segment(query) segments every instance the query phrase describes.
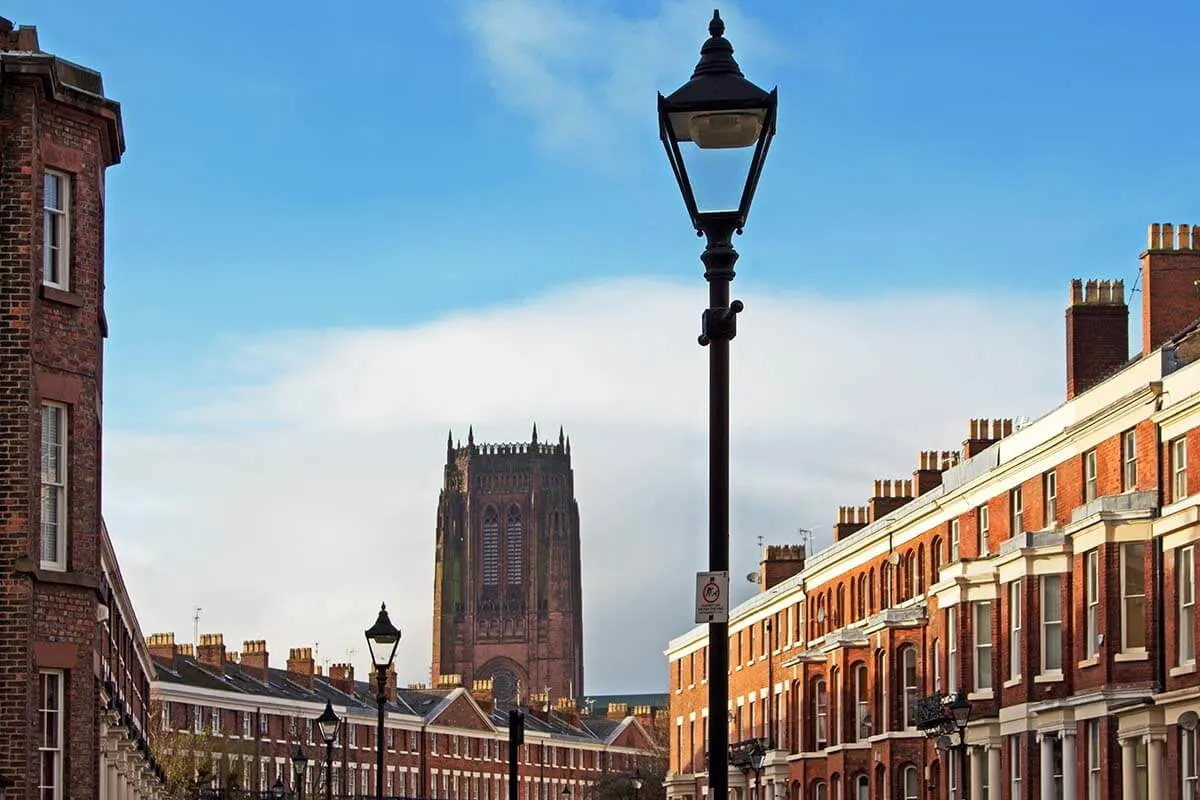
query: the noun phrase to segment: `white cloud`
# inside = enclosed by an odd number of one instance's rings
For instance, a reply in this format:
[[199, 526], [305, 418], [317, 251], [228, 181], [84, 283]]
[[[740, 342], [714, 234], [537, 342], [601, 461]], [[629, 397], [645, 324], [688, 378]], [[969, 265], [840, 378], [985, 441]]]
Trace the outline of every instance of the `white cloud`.
[[[714, 5], [708, 0], [662, 0], [653, 16], [626, 17], [602, 2], [564, 3], [559, 0], [462, 0], [462, 20], [476, 47], [482, 70], [502, 100], [534, 123], [537, 140], [550, 150], [588, 155], [590, 159], [603, 160], [620, 154], [622, 132], [637, 127], [651, 140], [655, 138], [654, 103], [655, 91], [669, 92], [689, 78], [705, 38]], [[752, 66], [782, 58], [783, 48], [772, 40], [766, 25], [742, 14], [735, 3], [722, 3], [721, 13], [743, 67], [754, 80]], [[753, 54], [755, 62], [747, 65], [742, 50]]]
[[[571, 437], [582, 521], [586, 664], [589, 690], [654, 690], [665, 686], [665, 641], [690, 627], [693, 573], [706, 565], [707, 352], [696, 344], [704, 287], [629, 281], [564, 289], [513, 307], [452, 316], [411, 329], [284, 333], [228, 354], [228, 373], [196, 377], [216, 387], [166, 431], [106, 431], [105, 513], [145, 632], [174, 630], [184, 642], [191, 639], [191, 608], [202, 606], [201, 632], [220, 631], [235, 649], [244, 639], [267, 638], [274, 663], [282, 665], [289, 648], [320, 642], [320, 656], [341, 661], [350, 647], [360, 668], [366, 663], [361, 635], [382, 598], [405, 633], [398, 659], [403, 680], [427, 680], [430, 655], [434, 521], [448, 426], [463, 439], [470, 423], [481, 441], [525, 440], [535, 419], [544, 438], [563, 424]], [[836, 300], [799, 294], [738, 292], [747, 303], [733, 347], [732, 550], [735, 577], [755, 568], [757, 536], [789, 542], [797, 526], [815, 527], [826, 543], [837, 504], [863, 502], [873, 478], [906, 476], [921, 449], [950, 449], [963, 439], [969, 416], [1039, 415], [1062, 397], [1061, 316], [1053, 298], [1009, 296], [932, 295]]]

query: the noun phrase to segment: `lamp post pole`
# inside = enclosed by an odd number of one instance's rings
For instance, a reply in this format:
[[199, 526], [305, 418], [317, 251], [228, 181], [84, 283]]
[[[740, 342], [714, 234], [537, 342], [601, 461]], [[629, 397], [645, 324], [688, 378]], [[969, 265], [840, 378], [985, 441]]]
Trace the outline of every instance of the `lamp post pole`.
[[401, 633], [391, 622], [386, 610], [386, 605], [381, 603], [381, 608], [374, 624], [364, 632], [369, 646], [375, 671], [376, 679], [378, 716], [376, 742], [377, 749], [376, 796], [377, 800], [383, 800], [385, 708], [388, 697], [386, 692], [388, 676], [392, 666]]
[[[735, 59], [719, 14], [715, 11], [692, 78], [669, 96], [658, 95], [660, 134], [694, 229], [707, 240], [701, 259], [709, 289], [708, 308], [703, 312], [700, 345], [709, 347], [709, 571], [723, 575], [727, 585], [730, 556], [729, 525], [730, 341], [736, 336], [736, 315], [743, 310], [742, 302], [729, 300], [738, 255], [732, 244], [733, 236], [743, 231], [775, 128], [778, 91], [765, 91], [745, 78]], [[709, 616], [708, 733], [707, 769], [711, 800], [728, 800], [729, 733], [726, 715], [729, 691], [728, 616]], [[698, 165], [702, 173], [715, 174], [710, 167], [729, 163], [720, 154], [753, 147], [745, 180], [737, 196], [709, 197], [706, 185], [694, 187], [688, 172]]]
[[337, 737], [341, 721], [332, 708], [331, 701], [327, 700], [326, 708], [316, 720], [326, 746], [325, 775], [325, 800], [332, 800], [332, 778], [333, 774], [332, 763], [333, 745]]

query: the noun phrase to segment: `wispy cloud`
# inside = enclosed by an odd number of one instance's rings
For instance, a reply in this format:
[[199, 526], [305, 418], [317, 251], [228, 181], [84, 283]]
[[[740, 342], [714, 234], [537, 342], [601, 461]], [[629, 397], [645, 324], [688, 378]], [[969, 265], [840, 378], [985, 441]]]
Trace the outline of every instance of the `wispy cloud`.
[[[106, 513], [144, 629], [191, 635], [191, 606], [203, 606], [201, 629], [226, 633], [227, 643], [263, 637], [280, 665], [288, 648], [320, 642], [321, 656], [341, 660], [352, 647], [363, 666], [362, 632], [382, 598], [405, 632], [398, 663], [404, 680], [424, 679], [429, 668], [435, 511], [448, 426], [464, 439], [468, 423], [482, 440], [524, 441], [536, 419], [544, 436], [563, 424], [572, 439], [582, 529], [586, 667], [589, 691], [653, 689], [666, 685], [662, 650], [668, 638], [690, 627], [692, 574], [706, 564], [706, 352], [694, 343], [704, 288], [634, 281], [578, 287], [538, 297], [521, 306], [463, 314], [411, 329], [285, 333], [230, 352], [227, 374], [204, 376], [223, 390], [179, 418], [173, 432], [106, 431]], [[786, 541], [797, 526], [814, 527], [826, 542], [835, 505], [862, 501], [872, 478], [901, 476], [913, 468], [917, 450], [956, 446], [969, 416], [1035, 415], [1057, 402], [1061, 380], [1061, 317], [1053, 298], [928, 295], [837, 301], [815, 296], [745, 292], [746, 307], [734, 345], [732, 546], [735, 575], [755, 568], [757, 536]]]
[[[663, 0], [651, 16], [626, 16], [600, 2], [564, 3], [559, 0], [462, 0], [463, 21], [477, 48], [482, 68], [501, 99], [533, 123], [539, 143], [555, 152], [587, 155], [589, 159], [604, 160], [617, 155], [627, 132], [639, 128], [653, 140], [655, 91], [669, 91], [688, 78], [697, 58], [713, 8], [712, 0]], [[768, 63], [783, 52], [763, 24], [741, 13], [737, 4], [723, 2], [721, 10], [740, 59], [742, 47], [755, 54], [756, 64]]]

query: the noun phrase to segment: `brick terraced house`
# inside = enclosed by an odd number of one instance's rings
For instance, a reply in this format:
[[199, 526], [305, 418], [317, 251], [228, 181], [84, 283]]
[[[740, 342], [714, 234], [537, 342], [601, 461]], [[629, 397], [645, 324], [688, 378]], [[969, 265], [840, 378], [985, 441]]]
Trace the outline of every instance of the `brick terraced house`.
[[[221, 634], [203, 634], [197, 646], [176, 644], [173, 633], [151, 635], [148, 641], [158, 674], [151, 688], [156, 747], [164, 764], [185, 759], [189, 780], [199, 779], [200, 788], [268, 790], [279, 780], [287, 789], [302, 789], [307, 797], [323, 797], [326, 748], [314, 721], [329, 701], [343, 722], [333, 750], [333, 796], [375, 796], [377, 710], [374, 675], [369, 682], [355, 680], [352, 664], [332, 664], [325, 676], [309, 648], [291, 649], [284, 669], [271, 667], [265, 641], [245, 641], [240, 652], [227, 651]], [[476, 680], [466, 689], [457, 675], [441, 675], [438, 687], [397, 688], [394, 672], [388, 677], [384, 789], [386, 796], [440, 800], [504, 800], [507, 796], [507, 714], [512, 705], [496, 702], [490, 680]], [[525, 698], [525, 743], [520, 749], [520, 800], [561, 800], [566, 789], [573, 798], [593, 797], [592, 788], [606, 777], [636, 775], [666, 757], [651, 735], [651, 708], [612, 703], [602, 715], [581, 717], [572, 701], [535, 694]], [[299, 747], [309, 759], [301, 787], [293, 785], [292, 756]]]
[[101, 515], [102, 363], [107, 324], [103, 308], [105, 172], [125, 151], [120, 106], [105, 96], [100, 74], [41, 50], [36, 29], [0, 19], [0, 575], [0, 796], [57, 800], [68, 797], [128, 800], [161, 796], [162, 783], [147, 742], [146, 721], [151, 664]]
[[[1154, 224], [1141, 260], [1142, 344], [1140, 355], [1129, 359], [1129, 313], [1122, 281], [1072, 281], [1067, 312], [1067, 400], [1035, 421], [971, 420], [962, 450], [922, 452], [911, 478], [877, 481], [866, 506], [839, 508], [832, 546], [809, 556], [799, 547], [766, 547], [760, 569], [760, 593], [730, 612], [730, 683], [731, 795], [737, 800], [924, 800], [969, 796], [973, 800], [1192, 800], [1200, 795], [1200, 677], [1197, 673], [1197, 557], [1200, 547], [1200, 226]], [[700, 626], [670, 642], [669, 799], [697, 800], [706, 795], [707, 627]], [[972, 706], [966, 733], [969, 787], [959, 786], [959, 748], [940, 748], [920, 730], [928, 700], [963, 691]], [[757, 773], [743, 756], [752, 747], [766, 753]]]

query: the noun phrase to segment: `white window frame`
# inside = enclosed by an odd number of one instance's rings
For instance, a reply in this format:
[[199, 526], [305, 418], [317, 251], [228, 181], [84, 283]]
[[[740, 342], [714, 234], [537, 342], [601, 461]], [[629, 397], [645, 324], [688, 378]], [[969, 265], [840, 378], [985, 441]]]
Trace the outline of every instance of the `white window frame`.
[[1200, 783], [1200, 769], [1198, 769], [1197, 746], [1197, 731], [1180, 728], [1180, 754], [1181, 798], [1196, 797], [1197, 788]]
[[[41, 408], [41, 532], [39, 547], [41, 569], [66, 572], [67, 564], [69, 525], [69, 514], [68, 497], [70, 486], [70, 456], [69, 443], [70, 421], [68, 407], [64, 404], [56, 402], [43, 402]], [[55, 540], [52, 547], [46, 544], [52, 534]], [[49, 523], [50, 510], [54, 515], [54, 523]], [[57, 470], [53, 469], [57, 458]], [[54, 425], [55, 417], [58, 424]]]
[[941, 649], [941, 640], [936, 638], [932, 642], [933, 661], [932, 665], [933, 671], [933, 691], [937, 692], [941, 692], [942, 688]]
[[164, 731], [170, 731], [171, 715], [171, 705], [170, 701], [163, 701], [161, 707], [160, 713], [161, 723], [161, 729]]
[[[39, 720], [40, 726], [38, 783], [40, 791], [39, 796], [44, 798], [48, 796], [56, 800], [64, 798], [64, 755], [66, 751], [65, 698], [66, 684], [64, 671], [58, 670], [40, 670], [39, 675]], [[48, 785], [42, 782], [48, 774], [54, 783]]]
[[[1040, 657], [1039, 661], [1041, 675], [1061, 674], [1063, 670], [1063, 622], [1062, 575], [1055, 574], [1041, 576], [1039, 589], [1040, 593], [1040, 602], [1039, 607], [1041, 618]], [[1047, 644], [1052, 641], [1056, 641], [1057, 665], [1048, 665], [1048, 649]], [[1057, 609], [1057, 617], [1051, 617], [1048, 612], [1047, 598], [1054, 598]]]
[[1176, 589], [1178, 600], [1178, 661], [1181, 666], [1196, 664], [1195, 629], [1195, 558], [1194, 544], [1179, 548], [1177, 559], [1176, 579]]
[[1044, 528], [1049, 529], [1056, 527], [1057, 523], [1057, 482], [1056, 471], [1052, 469], [1044, 473], [1043, 480], [1043, 489], [1045, 498], [1044, 509]]
[[870, 795], [869, 778], [864, 774], [859, 774], [855, 779], [855, 800], [870, 800]]
[[1087, 800], [1101, 800], [1100, 727], [1099, 720], [1088, 720], [1085, 727], [1086, 737], [1087, 782], [1086, 791]]
[[[1122, 601], [1121, 608], [1122, 652], [1142, 653], [1146, 651], [1146, 640], [1147, 634], [1145, 618], [1146, 589], [1145, 542], [1126, 542], [1121, 544], [1120, 554], [1121, 568], [1121, 587]], [[1141, 616], [1141, 643], [1131, 642], [1129, 620], [1135, 616]], [[1129, 564], [1140, 561], [1141, 586], [1131, 588], [1129, 584], [1130, 573]], [[1135, 549], [1138, 555], [1130, 555]]]
[[909, 644], [902, 649], [900, 663], [900, 676], [903, 711], [902, 715], [903, 729], [912, 730], [916, 729], [915, 704], [919, 698], [919, 687], [918, 682], [916, 648]]
[[1010, 490], [1010, 515], [1011, 535], [1015, 537], [1023, 534], [1025, 530], [1023, 516], [1023, 496], [1021, 487], [1019, 486]]
[[814, 685], [814, 741], [815, 750], [823, 750], [829, 744], [828, 732], [828, 697], [827, 684], [824, 678], [818, 678]]
[[1122, 433], [1122, 489], [1127, 492], [1137, 490], [1137, 446], [1136, 429], [1131, 429]]
[[[46, 169], [43, 175], [43, 285], [64, 291], [70, 290], [71, 216], [71, 175], [57, 170]], [[46, 183], [52, 179], [59, 181], [58, 192], [61, 206], [56, 208], [46, 205]], [[56, 249], [51, 249], [50, 239], [52, 231], [56, 233], [59, 243]]]
[[[249, 739], [253, 737], [253, 722], [251, 712], [244, 711], [240, 712], [242, 717], [242, 734], [243, 738]], [[310, 743], [311, 741], [311, 725], [310, 727]]]
[[958, 518], [950, 520], [949, 541], [949, 562], [952, 563], [960, 559], [960, 527]]
[[1009, 735], [1010, 765], [1010, 798], [1021, 798], [1022, 763], [1021, 742], [1022, 737], [1019, 733]]
[[872, 733], [865, 728], [870, 715], [869, 676], [866, 664], [860, 663], [854, 667], [855, 714], [854, 741], [858, 742], [865, 741]]
[[992, 601], [974, 601], [972, 605], [973, 670], [973, 687], [975, 691], [992, 690], [994, 681], [992, 658], [994, 639], [992, 628]]
[[1094, 449], [1087, 451], [1084, 455], [1084, 503], [1089, 502], [1095, 499], [1098, 495], [1098, 470], [1097, 451]]
[[1085, 554], [1084, 559], [1085, 566], [1084, 585], [1085, 618], [1084, 635], [1084, 651], [1086, 659], [1098, 658], [1099, 652], [1100, 620], [1099, 563], [1099, 548], [1094, 548]]
[[210, 708], [210, 725], [212, 734], [219, 735], [221, 731], [220, 718], [220, 708], [215, 706]]
[[989, 544], [988, 540], [990, 532], [990, 514], [988, 506], [986, 504], [979, 507], [977, 511], [977, 551], [980, 556], [985, 556], [989, 555]]
[[812, 796], [813, 800], [828, 800], [827, 787], [826, 783], [822, 780], [818, 780], [813, 785], [813, 789]]
[[1172, 491], [1171, 502], [1177, 502], [1188, 496], [1187, 483], [1187, 440], [1185, 436], [1176, 439], [1171, 442], [1171, 466]]
[[1009, 584], [1009, 636], [1008, 645], [1010, 657], [1009, 662], [1009, 680], [1018, 680], [1022, 676], [1021, 657], [1023, 646], [1021, 637], [1023, 616], [1021, 594], [1022, 583], [1021, 579], [1016, 579]]
[[917, 768], [911, 764], [903, 767], [901, 782], [903, 794], [903, 800], [919, 800], [920, 796], [920, 783], [919, 774]]
[[203, 709], [199, 704], [192, 706], [193, 710], [193, 732], [199, 734], [203, 732]]
[[952, 693], [958, 690], [958, 639], [956, 614], [958, 606], [951, 606], [947, 611], [946, 633], [947, 649], [947, 691]]

